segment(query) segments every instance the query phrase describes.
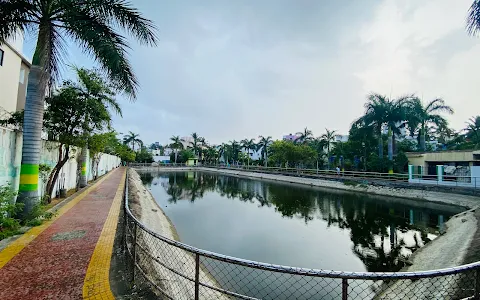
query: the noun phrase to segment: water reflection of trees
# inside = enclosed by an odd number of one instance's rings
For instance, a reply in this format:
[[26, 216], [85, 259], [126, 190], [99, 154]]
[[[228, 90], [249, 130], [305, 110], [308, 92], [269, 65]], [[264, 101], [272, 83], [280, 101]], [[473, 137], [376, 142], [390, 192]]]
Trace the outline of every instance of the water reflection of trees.
[[[272, 207], [285, 218], [299, 218], [307, 223], [317, 218], [325, 221], [328, 227], [332, 226], [350, 231], [350, 238], [353, 244], [352, 251], [362, 260], [368, 271], [397, 271], [403, 267], [408, 256], [429, 241], [426, 233], [433, 232], [437, 224], [431, 221], [438, 218], [438, 213], [410, 208], [404, 205], [379, 199], [372, 199], [364, 195], [360, 195], [335, 192], [327, 192], [290, 185], [268, 183], [230, 176], [223, 176], [212, 173], [182, 172], [176, 172], [168, 174], [158, 174], [157, 177], [163, 177], [160, 181], [169, 197], [168, 202], [173, 203], [182, 200], [196, 201], [204, 197], [207, 192], [215, 192], [226, 198], [235, 199], [246, 202], [257, 203], [259, 207], [265, 206]], [[152, 184], [153, 176], [143, 175], [141, 179], [148, 184]], [[420, 221], [415, 224], [413, 216]]]

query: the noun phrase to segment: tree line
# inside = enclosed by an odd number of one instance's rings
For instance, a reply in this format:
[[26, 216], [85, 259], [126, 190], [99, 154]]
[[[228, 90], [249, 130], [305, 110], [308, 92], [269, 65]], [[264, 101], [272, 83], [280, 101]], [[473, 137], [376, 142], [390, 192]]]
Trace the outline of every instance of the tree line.
[[[348, 141], [336, 141], [337, 131], [326, 129], [324, 133], [317, 137], [308, 128], [296, 133], [294, 140], [279, 140], [273, 141], [271, 136], [260, 136], [256, 139], [249, 138], [238, 141], [234, 140], [218, 145], [210, 145], [205, 138], [193, 132], [190, 144], [186, 143], [178, 136], [172, 136], [169, 144], [161, 148], [169, 147], [173, 150], [171, 160], [173, 162], [182, 163], [195, 156], [203, 163], [214, 164], [219, 163], [287, 167], [320, 168], [324, 169], [339, 168], [347, 170], [386, 172], [406, 172], [408, 161], [405, 152], [428, 151], [432, 150], [432, 141], [438, 142], [436, 151], [476, 149], [480, 147], [480, 116], [473, 117], [468, 120], [464, 129], [457, 131], [451, 129], [445, 116], [455, 112], [442, 98], [437, 98], [425, 103], [416, 95], [408, 95], [393, 99], [377, 93], [367, 95], [364, 114], [352, 122], [348, 135]], [[259, 151], [259, 158], [254, 161], [248, 153]]]

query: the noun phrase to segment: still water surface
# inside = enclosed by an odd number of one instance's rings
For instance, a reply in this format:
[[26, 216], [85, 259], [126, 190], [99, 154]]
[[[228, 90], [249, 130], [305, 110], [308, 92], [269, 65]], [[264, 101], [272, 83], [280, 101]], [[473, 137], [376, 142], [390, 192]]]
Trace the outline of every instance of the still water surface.
[[255, 180], [206, 172], [179, 172], [166, 173], [140, 173], [142, 181], [151, 191], [156, 200], [175, 226], [182, 242], [203, 249], [235, 257], [276, 264], [310, 268], [350, 271], [397, 271], [402, 267], [406, 256], [436, 237], [444, 228], [444, 224], [451, 216], [465, 210], [461, 207], [394, 198], [350, 193], [275, 182]]

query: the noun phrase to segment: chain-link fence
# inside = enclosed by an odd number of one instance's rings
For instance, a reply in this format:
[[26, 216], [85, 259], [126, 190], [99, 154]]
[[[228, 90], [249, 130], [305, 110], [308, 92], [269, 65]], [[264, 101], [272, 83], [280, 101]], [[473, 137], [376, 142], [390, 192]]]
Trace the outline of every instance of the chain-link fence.
[[150, 230], [131, 213], [128, 204], [127, 189], [125, 195], [125, 245], [127, 253], [126, 265], [132, 268], [133, 281], [137, 286], [148, 284], [161, 299], [338, 299], [480, 299], [480, 262], [447, 269], [417, 272], [380, 273], [368, 272], [343, 272], [290, 267], [257, 262], [227, 256], [199, 249], [164, 237]]

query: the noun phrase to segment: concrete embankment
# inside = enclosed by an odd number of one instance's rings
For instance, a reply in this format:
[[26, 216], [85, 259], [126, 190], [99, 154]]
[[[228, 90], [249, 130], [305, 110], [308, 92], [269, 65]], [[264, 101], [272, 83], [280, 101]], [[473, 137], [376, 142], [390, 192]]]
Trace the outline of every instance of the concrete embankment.
[[206, 168], [199, 167], [194, 170], [214, 172], [237, 176], [292, 183], [301, 184], [318, 187], [328, 188], [380, 195], [392, 197], [396, 197], [427, 201], [462, 206], [468, 209], [480, 205], [480, 197], [468, 195], [448, 193], [434, 191], [414, 189], [383, 186], [345, 183], [340, 181], [327, 180], [323, 180], [315, 178], [300, 177], [284, 175], [263, 173], [224, 169]]
[[[164, 169], [152, 168], [152, 171], [183, 171], [187, 170], [213, 172], [230, 175], [273, 181], [278, 181], [322, 188], [326, 188], [394, 197], [404, 198], [422, 201], [456, 205], [465, 207], [466, 211], [451, 218], [446, 224], [446, 233], [442, 235], [415, 252], [409, 259], [412, 264], [401, 271], [421, 271], [439, 269], [457, 266], [480, 259], [480, 254], [475, 245], [480, 245], [480, 209], [475, 209], [480, 203], [480, 197], [415, 189], [368, 185], [354, 185], [332, 180], [323, 180], [315, 178], [309, 178], [235, 170], [206, 168], [184, 168]], [[446, 291], [456, 290], [460, 282], [460, 277], [439, 277], [408, 282], [408, 289], [404, 281], [394, 282], [382, 288], [382, 292], [377, 297], [381, 299], [441, 299]], [[155, 203], [153, 199], [149, 202]]]
[[[190, 278], [195, 278], [195, 258], [191, 253], [163, 242], [145, 232], [139, 230], [137, 234], [137, 239], [149, 255], [142, 251], [137, 251], [141, 267], [154, 282], [163, 289], [165, 294], [173, 296], [176, 299], [193, 299], [195, 295], [194, 286], [192, 282], [170, 271], [156, 262], [149, 256], [153, 256], [163, 264]], [[180, 240], [173, 225], [157, 203], [151, 194], [142, 183], [139, 174], [134, 170], [130, 168], [128, 181], [129, 187], [129, 203], [133, 214], [147, 227], [160, 235], [173, 240]], [[219, 288], [218, 284], [204, 268], [200, 268], [200, 282]], [[208, 298], [215, 299], [229, 299], [224, 295], [215, 291], [202, 288], [202, 295]]]

